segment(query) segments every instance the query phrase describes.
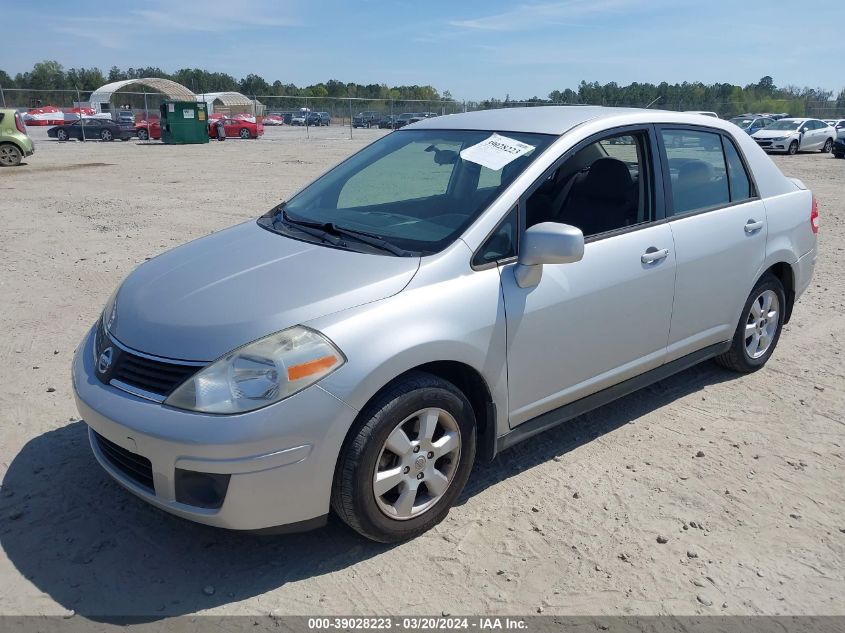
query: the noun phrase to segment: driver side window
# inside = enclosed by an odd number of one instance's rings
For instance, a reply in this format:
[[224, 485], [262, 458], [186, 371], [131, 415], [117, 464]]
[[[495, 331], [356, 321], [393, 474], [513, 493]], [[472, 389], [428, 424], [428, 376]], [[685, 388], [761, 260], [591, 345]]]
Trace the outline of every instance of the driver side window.
[[645, 131], [607, 136], [584, 147], [560, 165], [526, 201], [526, 227], [543, 222], [559, 222], [577, 227], [588, 237], [651, 221], [654, 217], [653, 178], [651, 172], [649, 136]]

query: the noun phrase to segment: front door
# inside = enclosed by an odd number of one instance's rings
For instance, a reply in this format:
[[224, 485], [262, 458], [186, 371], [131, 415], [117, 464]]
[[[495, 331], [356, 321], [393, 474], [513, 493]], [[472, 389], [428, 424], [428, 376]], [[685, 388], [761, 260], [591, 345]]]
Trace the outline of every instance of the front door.
[[675, 273], [675, 252], [670, 226], [659, 222], [662, 206], [661, 188], [655, 187], [654, 138], [651, 129], [633, 130], [591, 138], [535, 184], [536, 188], [521, 204], [527, 226], [552, 220], [580, 227], [587, 239], [583, 260], [575, 263], [544, 266], [539, 285], [522, 289], [515, 281], [513, 263], [502, 266], [501, 277], [507, 323], [509, 418], [511, 427], [653, 368], [664, 361], [671, 316]]

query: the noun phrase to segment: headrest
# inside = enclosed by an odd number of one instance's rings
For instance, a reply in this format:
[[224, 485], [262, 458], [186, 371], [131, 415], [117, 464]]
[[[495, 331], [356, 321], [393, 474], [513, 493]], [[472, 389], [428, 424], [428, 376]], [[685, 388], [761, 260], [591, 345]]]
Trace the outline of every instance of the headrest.
[[691, 160], [682, 164], [678, 170], [678, 183], [684, 186], [694, 186], [706, 183], [712, 180], [714, 173], [714, 169], [709, 163], [699, 160]]
[[594, 199], [623, 202], [629, 198], [633, 184], [633, 180], [626, 164], [621, 160], [609, 157], [599, 159], [592, 163], [579, 189], [579, 193]]

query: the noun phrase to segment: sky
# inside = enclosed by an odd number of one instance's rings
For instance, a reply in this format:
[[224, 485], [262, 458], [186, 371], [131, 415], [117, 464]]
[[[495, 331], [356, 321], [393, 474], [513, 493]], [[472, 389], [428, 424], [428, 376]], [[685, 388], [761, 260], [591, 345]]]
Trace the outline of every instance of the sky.
[[808, 0], [798, 3], [776, 0], [570, 0], [530, 2], [491, 0], [395, 0], [201, 0], [37, 0], [26, 2], [0, 1], [5, 26], [0, 67], [13, 75], [45, 59], [56, 59], [66, 67], [159, 67], [168, 72], [185, 67], [198, 67], [242, 77], [250, 73], [302, 86], [338, 78], [342, 82], [431, 85], [460, 99], [545, 97], [554, 89], [576, 88], [581, 79], [606, 83], [703, 81], [747, 85], [769, 74], [777, 85], [821, 87], [838, 93], [844, 86], [845, 39], [842, 35], [842, 0]]

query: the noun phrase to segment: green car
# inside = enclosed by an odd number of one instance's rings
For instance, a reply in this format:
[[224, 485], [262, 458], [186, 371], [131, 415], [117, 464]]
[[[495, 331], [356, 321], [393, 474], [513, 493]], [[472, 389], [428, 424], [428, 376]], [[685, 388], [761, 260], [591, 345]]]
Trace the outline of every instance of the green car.
[[13, 109], [0, 109], [0, 166], [15, 166], [19, 165], [23, 157], [32, 155], [34, 151], [34, 145], [32, 140], [28, 135], [23, 121], [19, 113]]

